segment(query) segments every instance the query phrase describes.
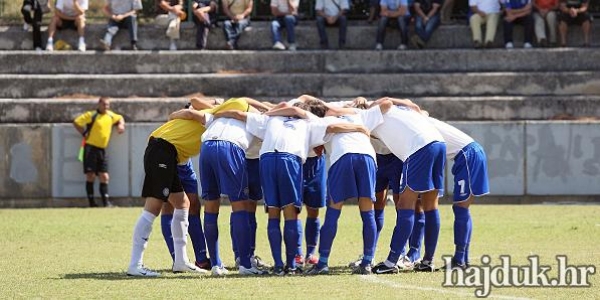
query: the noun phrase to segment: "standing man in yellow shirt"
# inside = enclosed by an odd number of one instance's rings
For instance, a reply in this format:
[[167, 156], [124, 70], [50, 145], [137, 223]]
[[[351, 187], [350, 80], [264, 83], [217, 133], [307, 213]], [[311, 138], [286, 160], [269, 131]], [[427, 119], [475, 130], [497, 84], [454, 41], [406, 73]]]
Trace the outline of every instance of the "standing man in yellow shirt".
[[98, 176], [100, 181], [99, 188], [100, 193], [104, 206], [114, 206], [108, 199], [108, 184], [109, 180], [108, 165], [108, 157], [105, 150], [108, 146], [113, 126], [117, 125], [117, 133], [122, 134], [125, 130], [125, 122], [122, 116], [110, 110], [110, 98], [105, 97], [101, 97], [98, 102], [98, 108], [94, 111], [88, 111], [79, 116], [74, 120], [73, 124], [76, 129], [85, 139], [85, 144], [83, 161], [84, 171], [86, 178], [86, 191], [90, 207], [96, 207], [93, 188], [96, 176]]

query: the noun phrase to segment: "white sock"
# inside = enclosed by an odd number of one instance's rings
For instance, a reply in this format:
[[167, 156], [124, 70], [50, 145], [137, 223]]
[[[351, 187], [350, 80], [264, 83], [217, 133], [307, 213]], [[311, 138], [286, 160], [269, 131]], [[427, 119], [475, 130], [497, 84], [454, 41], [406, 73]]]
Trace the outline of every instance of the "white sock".
[[79, 44], [85, 44], [85, 42], [84, 37], [79, 37]]
[[384, 263], [386, 266], [391, 268], [395, 266], [396, 264], [392, 262], [388, 261], [390, 260], [385, 260]]
[[173, 215], [171, 226], [172, 233], [174, 245], [174, 254], [175, 258], [174, 263], [179, 265], [190, 262], [187, 256], [186, 248], [189, 223], [188, 220], [189, 213], [189, 209], [175, 209]]
[[49, 37], [47, 41], [48, 44], [53, 44], [53, 38], [51, 37]]
[[152, 231], [152, 225], [156, 217], [156, 216], [149, 212], [144, 209], [134, 228], [133, 237], [133, 244], [132, 248], [130, 264], [129, 263], [130, 268], [139, 266], [143, 265], [143, 253], [147, 246], [148, 239]]

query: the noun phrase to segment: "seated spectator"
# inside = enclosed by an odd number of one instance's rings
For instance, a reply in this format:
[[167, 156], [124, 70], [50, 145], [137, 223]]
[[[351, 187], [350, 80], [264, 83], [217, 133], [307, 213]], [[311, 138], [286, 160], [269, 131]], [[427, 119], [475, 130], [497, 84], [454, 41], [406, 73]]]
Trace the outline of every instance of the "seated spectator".
[[368, 24], [372, 24], [374, 20], [375, 20], [379, 17], [380, 7], [380, 1], [378, 0], [369, 0], [369, 14], [368, 21], [367, 19]]
[[155, 19], [155, 23], [160, 26], [167, 26], [166, 35], [170, 40], [169, 50], [173, 51], [177, 50], [177, 46], [176, 42], [180, 37], [180, 27], [181, 19], [185, 19], [186, 14], [183, 10], [183, 0], [156, 0], [156, 5], [157, 15]]
[[567, 44], [567, 30], [569, 25], [580, 25], [582, 29], [584, 37], [584, 47], [589, 47], [590, 43], [590, 38], [589, 40], [592, 19], [588, 11], [588, 0], [561, 0], [559, 8], [560, 8], [559, 21], [559, 28], [561, 43], [561, 47], [565, 47]]
[[329, 47], [328, 39], [325, 27], [328, 26], [339, 26], [338, 45], [338, 49], [343, 49], [346, 43], [347, 21], [346, 13], [348, 12], [349, 8], [348, 0], [317, 0], [315, 5], [317, 26], [320, 40], [320, 45], [322, 49], [328, 49]]
[[48, 29], [48, 39], [46, 49], [48, 51], [54, 51], [53, 42], [53, 37], [57, 30], [69, 28], [77, 30], [79, 36], [78, 47], [78, 51], [86, 51], [86, 47], [84, 35], [85, 31], [85, 12], [88, 8], [88, 0], [56, 0], [54, 14], [50, 22]]
[[408, 4], [407, 0], [381, 0], [380, 5], [380, 19], [378, 25], [376, 39], [376, 45], [375, 50], [382, 50], [387, 26], [391, 24], [396, 25], [400, 32], [401, 40], [398, 50], [403, 50], [407, 48], [408, 40], [408, 29], [411, 16], [408, 8]]
[[414, 4], [415, 16], [415, 28], [416, 36], [413, 35], [412, 42], [416, 47], [421, 49], [425, 47], [431, 36], [440, 23], [440, 8], [443, 0], [416, 0]]
[[104, 12], [109, 18], [106, 35], [100, 41], [105, 51], [110, 51], [113, 39], [120, 29], [128, 29], [132, 50], [138, 50], [137, 43], [137, 20], [136, 11], [141, 10], [142, 6], [141, 0], [106, 0], [106, 4], [104, 8]]
[[505, 14], [503, 24], [505, 48], [510, 49], [514, 48], [513, 37], [513, 30], [514, 24], [520, 24], [524, 26], [524, 48], [532, 48], [533, 25], [532, 8], [531, 0], [504, 0]]
[[557, 15], [556, 11], [559, 3], [558, 0], [534, 0], [533, 7], [534, 5], [534, 10], [533, 14], [535, 31], [538, 46], [544, 47], [548, 46], [548, 40], [546, 37], [546, 30], [548, 30], [550, 44], [555, 46], [557, 42], [557, 36], [556, 32], [557, 22]]
[[272, 14], [276, 18], [271, 23], [271, 30], [273, 45], [273, 49], [280, 50], [285, 50], [286, 46], [281, 42], [280, 31], [281, 28], [285, 28], [287, 33], [288, 46], [290, 51], [295, 51], [297, 47], [295, 40], [295, 27], [298, 22], [297, 16], [299, 3], [299, 0], [272, 0], [270, 5]]
[[24, 0], [22, 5], [21, 12], [23, 16], [25, 23], [24, 30], [28, 30], [31, 26], [33, 33], [33, 50], [42, 50], [41, 26], [42, 18], [44, 13], [49, 11], [49, 5], [48, 0]]
[[216, 14], [218, 7], [216, 0], [193, 0], [192, 3], [193, 20], [196, 26], [196, 49], [202, 50], [206, 48], [208, 34], [211, 27], [214, 21], [216, 21]]
[[[469, 4], [472, 14], [469, 20], [470, 28], [471, 28], [473, 44], [475, 48], [481, 48], [484, 44], [486, 48], [491, 48], [493, 45], [500, 16], [500, 3], [496, 0], [469, 0]], [[481, 27], [484, 23], [486, 27], [485, 41], [483, 44]]]
[[227, 18], [224, 22], [224, 28], [223, 28], [227, 44], [227, 48], [231, 50], [238, 49], [238, 41], [242, 32], [250, 26], [250, 18], [253, 8], [253, 0], [222, 0], [222, 9]]
[[442, 6], [440, 10], [440, 14], [441, 24], [446, 25], [454, 24], [453, 23], [452, 19], [451, 19], [455, 3], [455, 0], [443, 0], [443, 2]]

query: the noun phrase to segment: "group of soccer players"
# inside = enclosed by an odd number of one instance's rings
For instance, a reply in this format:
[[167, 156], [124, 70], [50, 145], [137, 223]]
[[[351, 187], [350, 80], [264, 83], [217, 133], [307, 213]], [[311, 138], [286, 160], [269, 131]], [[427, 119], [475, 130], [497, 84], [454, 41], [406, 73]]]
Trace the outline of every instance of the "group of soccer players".
[[[411, 101], [406, 99], [382, 98], [372, 103], [361, 97], [349, 102], [327, 103], [311, 96], [304, 95], [290, 101], [274, 105], [247, 98], [235, 98], [222, 103], [211, 103], [193, 98], [191, 108], [172, 113], [167, 122], [151, 133], [144, 157], [145, 178], [142, 196], [146, 198], [144, 209], [134, 228], [132, 254], [127, 274], [133, 276], [156, 276], [160, 274], [143, 266], [143, 253], [155, 219], [162, 210], [162, 231], [172, 256], [174, 272], [210, 273], [216, 276], [226, 275], [228, 271], [219, 257], [219, 232], [217, 224], [220, 209], [221, 195], [227, 195], [231, 204], [230, 231], [239, 275], [328, 274], [328, 263], [342, 207], [347, 200], [357, 201], [363, 225], [363, 253], [358, 261], [351, 263], [354, 274], [396, 273], [401, 269], [434, 271], [433, 261], [440, 228], [438, 197], [443, 194], [443, 176], [446, 157], [454, 160], [454, 235], [456, 250], [450, 268], [465, 268], [468, 264], [468, 254], [472, 225], [468, 208], [474, 197], [488, 193], [486, 158], [483, 149], [469, 136], [452, 126], [430, 117]], [[387, 189], [392, 189], [397, 215], [389, 254], [385, 261], [373, 266], [376, 245], [383, 223]], [[255, 255], [257, 200], [264, 199], [268, 220], [267, 230], [274, 266], [268, 271], [264, 262]], [[188, 160], [200, 152], [200, 180], [205, 207], [203, 229], [200, 221], [197, 179]], [[297, 214], [304, 204], [307, 210], [305, 233], [307, 253], [301, 254], [302, 226]], [[196, 264], [190, 263], [186, 253], [187, 234], [189, 230], [196, 255]], [[327, 205], [324, 223], [320, 228], [319, 209]], [[420, 258], [420, 242], [424, 238], [424, 257]], [[282, 258], [282, 241], [285, 246], [285, 262]], [[313, 267], [303, 272], [302, 267], [305, 263]], [[281, 229], [281, 214], [284, 218], [283, 233]], [[314, 253], [318, 244], [318, 259]], [[408, 242], [411, 250], [404, 250]]]

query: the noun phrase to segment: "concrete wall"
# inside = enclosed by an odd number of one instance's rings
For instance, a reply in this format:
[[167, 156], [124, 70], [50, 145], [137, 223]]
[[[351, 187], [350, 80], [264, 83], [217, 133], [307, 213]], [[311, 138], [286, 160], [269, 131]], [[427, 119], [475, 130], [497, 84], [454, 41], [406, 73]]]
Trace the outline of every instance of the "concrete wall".
[[[567, 122], [559, 121], [545, 122], [529, 121], [525, 122], [451, 122], [456, 126], [473, 136], [485, 149], [488, 157], [491, 198], [504, 197], [508, 198], [546, 196], [550, 198], [564, 195], [576, 200], [578, 195], [587, 201], [598, 201], [600, 192], [600, 122]], [[85, 199], [84, 177], [81, 164], [76, 158], [81, 140], [70, 124], [53, 124], [39, 125], [0, 125], [0, 207], [22, 207], [36, 201], [37, 205], [64, 205], [50, 199]], [[143, 155], [148, 134], [161, 123], [133, 123], [128, 125], [126, 133], [122, 135], [113, 134], [108, 151], [110, 158], [109, 168], [111, 176], [110, 189], [111, 196], [124, 198], [139, 197], [143, 179]], [[447, 176], [448, 192], [452, 192], [452, 177]], [[197, 167], [197, 156], [193, 161]], [[449, 160], [448, 171], [452, 164]]]

